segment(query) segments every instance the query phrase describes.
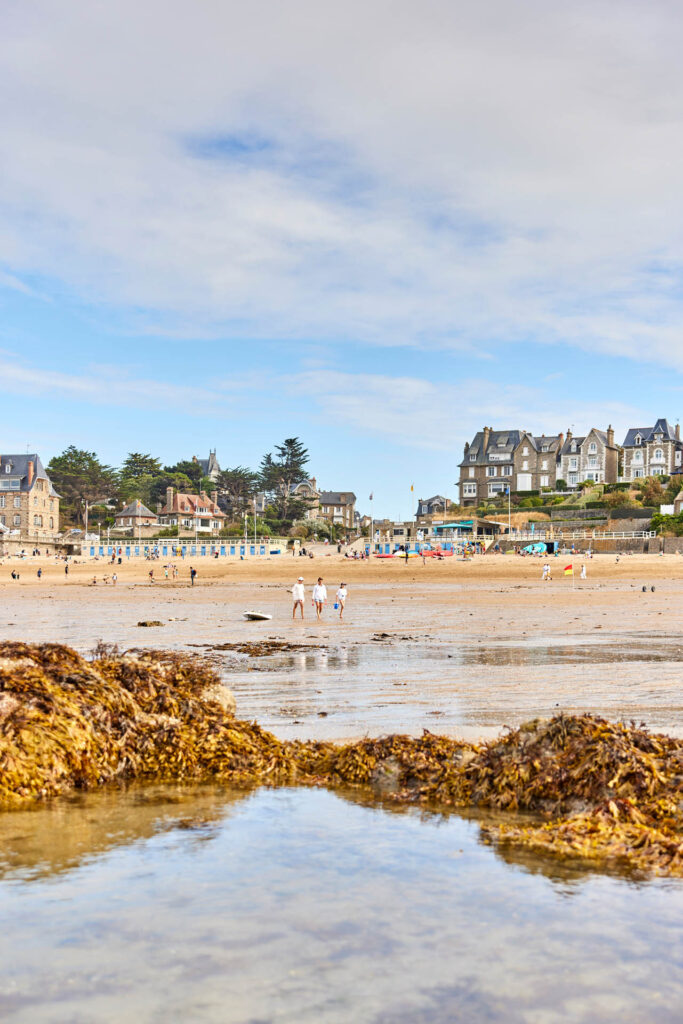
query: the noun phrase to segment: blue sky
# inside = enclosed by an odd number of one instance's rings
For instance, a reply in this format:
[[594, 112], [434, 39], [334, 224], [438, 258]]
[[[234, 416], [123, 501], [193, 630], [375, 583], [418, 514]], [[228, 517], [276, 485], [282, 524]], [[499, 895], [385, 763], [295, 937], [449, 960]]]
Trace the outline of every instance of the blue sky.
[[70, 443], [93, 449], [113, 465], [137, 448], [171, 461], [216, 447], [221, 465], [252, 464], [286, 436], [299, 435], [311, 451], [311, 468], [323, 488], [356, 490], [362, 512], [373, 490], [375, 515], [407, 516], [415, 497], [454, 492], [463, 443], [484, 423], [547, 432], [614, 425], [618, 439], [630, 425], [679, 418], [683, 404], [682, 202], [680, 189], [683, 13], [667, 2], [614, 4], [579, 2], [568, 8], [541, 2], [461, 2], [290, 3], [184, 3], [54, 4], [26, 1], [3, 6], [0, 88], [4, 97], [0, 136], [0, 369], [5, 451], [37, 448], [46, 461]]

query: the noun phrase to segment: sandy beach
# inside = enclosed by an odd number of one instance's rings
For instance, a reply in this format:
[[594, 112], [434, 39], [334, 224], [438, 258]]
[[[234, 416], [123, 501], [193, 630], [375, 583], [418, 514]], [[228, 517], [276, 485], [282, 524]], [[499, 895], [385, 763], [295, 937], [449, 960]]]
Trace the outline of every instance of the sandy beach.
[[[575, 578], [563, 576], [566, 556], [550, 560], [554, 576], [550, 584], [541, 582], [542, 560], [489, 555], [465, 562], [453, 558], [439, 562], [350, 561], [334, 552], [319, 553], [314, 559], [288, 557], [248, 561], [196, 559], [197, 585], [189, 586], [190, 559], [178, 560], [179, 578], [164, 580], [163, 561], [129, 560], [114, 568], [102, 559], [73, 563], [66, 578], [63, 564], [46, 559], [10, 560], [0, 566], [0, 593], [3, 606], [0, 628], [5, 639], [64, 642], [86, 652], [100, 641], [125, 647], [144, 646], [189, 650], [215, 660], [235, 694], [239, 716], [253, 718], [282, 737], [353, 738], [390, 732], [421, 733], [424, 728], [470, 739], [489, 736], [536, 716], [585, 711], [645, 722], [651, 727], [683, 736], [683, 710], [679, 682], [683, 643], [679, 610], [683, 596], [683, 559], [677, 556], [597, 556], [586, 562], [588, 580], [579, 580], [581, 561], [574, 560]], [[321, 623], [316, 622], [309, 596], [317, 575], [324, 577], [330, 597]], [[306, 581], [305, 621], [292, 621], [290, 587], [300, 573]], [[273, 646], [270, 656], [253, 658], [220, 645], [251, 641]], [[350, 590], [343, 624], [333, 610], [334, 594], [342, 578]], [[245, 622], [242, 612], [253, 609], [273, 615], [266, 623]], [[162, 621], [162, 627], [139, 628], [142, 620]], [[102, 582], [116, 568], [118, 585]], [[282, 643], [295, 644], [297, 650], [277, 650]], [[19, 581], [9, 578], [13, 568], [20, 572]], [[147, 580], [152, 567], [157, 582]]]

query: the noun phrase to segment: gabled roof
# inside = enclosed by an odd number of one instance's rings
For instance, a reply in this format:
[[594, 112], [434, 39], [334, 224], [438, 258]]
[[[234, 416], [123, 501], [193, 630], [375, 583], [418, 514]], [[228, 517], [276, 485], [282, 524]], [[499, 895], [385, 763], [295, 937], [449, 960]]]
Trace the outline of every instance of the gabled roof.
[[576, 444], [578, 450], [586, 439], [586, 436], [573, 436], [564, 441], [561, 451], [561, 455], [572, 454], [571, 448], [574, 443]]
[[[196, 516], [202, 514], [209, 514], [215, 517], [221, 518], [225, 518], [225, 514], [220, 509], [203, 491], [200, 495], [181, 492], [174, 492], [170, 509], [167, 502], [161, 510], [161, 514], [167, 514], [176, 513]], [[207, 508], [207, 513], [199, 513], [198, 508]]]
[[[524, 432], [514, 428], [514, 430], [491, 430], [489, 435], [488, 448], [484, 451], [484, 432], [478, 430], [465, 456], [460, 464], [461, 467], [473, 465], [484, 465], [488, 462], [487, 454], [491, 451], [512, 453], [518, 446]], [[533, 435], [528, 435], [532, 442], [533, 444]], [[475, 456], [474, 460], [471, 456]]]
[[125, 517], [132, 518], [144, 518], [151, 517], [155, 519], [157, 518], [156, 514], [148, 509], [138, 498], [134, 500], [117, 513], [115, 518], [121, 518]]
[[560, 435], [553, 435], [551, 436], [535, 436], [533, 439], [538, 450], [541, 451], [544, 445], [548, 445], [550, 451], [556, 448], [560, 440]]
[[210, 452], [208, 459], [197, 459], [197, 462], [201, 468], [203, 476], [210, 476], [214, 473], [220, 473], [221, 469], [216, 456], [215, 450]]
[[640, 435], [641, 439], [641, 443], [647, 443], [653, 441], [656, 433], [662, 433], [664, 440], [675, 442], [677, 441], [675, 431], [665, 418], [661, 418], [656, 421], [654, 427], [634, 428], [629, 429], [623, 443], [624, 447], [636, 446], [635, 437]]
[[[37, 453], [27, 453], [23, 454], [0, 454], [0, 475], [4, 476], [6, 472], [6, 465], [10, 465], [11, 469], [7, 476], [20, 477], [20, 491], [25, 492], [31, 490], [36, 479], [45, 479], [49, 484], [49, 497], [59, 497], [50, 480]], [[33, 462], [33, 480], [30, 488], [28, 484], [28, 470], [29, 462]]]

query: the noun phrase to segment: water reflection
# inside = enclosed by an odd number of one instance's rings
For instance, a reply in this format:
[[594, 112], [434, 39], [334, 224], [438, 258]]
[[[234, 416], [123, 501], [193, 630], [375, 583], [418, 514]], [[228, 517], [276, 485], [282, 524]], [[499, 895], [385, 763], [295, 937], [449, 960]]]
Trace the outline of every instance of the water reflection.
[[[0, 958], [0, 1014], [12, 1024], [86, 1020], [91, 1024], [121, 1020], [121, 1005], [132, 1021], [246, 1021], [349, 1022], [429, 1021], [550, 1022], [677, 1021], [682, 998], [681, 955], [682, 886], [655, 882], [640, 886], [586, 872], [572, 876], [542, 862], [514, 863], [478, 841], [478, 821], [464, 816], [381, 808], [359, 793], [341, 795], [314, 789], [258, 790], [246, 795], [202, 789], [94, 794], [5, 819], [1, 836], [4, 876], [0, 881], [0, 908], [11, 925], [12, 955]], [[60, 835], [73, 830], [76, 840]]]

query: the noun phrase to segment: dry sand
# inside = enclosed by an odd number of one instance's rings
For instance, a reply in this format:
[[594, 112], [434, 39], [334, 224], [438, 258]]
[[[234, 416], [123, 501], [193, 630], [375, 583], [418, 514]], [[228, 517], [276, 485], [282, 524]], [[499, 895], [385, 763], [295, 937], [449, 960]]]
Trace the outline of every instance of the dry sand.
[[[680, 696], [680, 665], [683, 654], [680, 607], [683, 600], [683, 557], [597, 555], [591, 560], [574, 559], [575, 580], [562, 575], [568, 556], [550, 559], [555, 578], [546, 585], [540, 579], [543, 560], [489, 555], [465, 562], [454, 558], [422, 565], [421, 560], [355, 562], [321, 549], [313, 560], [288, 556], [249, 560], [177, 559], [179, 580], [163, 580], [163, 561], [132, 560], [114, 568], [103, 559], [71, 563], [68, 579], [62, 564], [50, 559], [5, 560], [0, 566], [0, 633], [4, 638], [66, 642], [86, 651], [99, 640], [129, 646], [175, 647], [214, 657], [237, 696], [239, 715], [256, 718], [281, 736], [340, 738], [397, 731], [419, 733], [424, 729], [469, 737], [488, 736], [536, 715], [585, 710], [646, 722], [652, 727], [683, 735], [683, 703]], [[212, 649], [228, 641], [271, 638], [293, 641], [305, 649], [260, 659]], [[314, 622], [309, 591], [319, 573], [324, 577], [330, 597], [322, 624]], [[292, 622], [290, 587], [299, 573], [305, 577], [307, 592], [305, 623]], [[341, 578], [349, 585], [345, 623], [340, 623], [331, 606]], [[246, 623], [241, 614], [248, 608], [273, 614], [270, 623]], [[138, 620], [163, 620], [162, 628], [139, 629]], [[189, 586], [190, 562], [199, 570], [195, 588]], [[101, 581], [115, 570], [120, 578], [116, 587]], [[577, 578], [583, 560], [587, 566], [588, 581]], [[18, 582], [9, 579], [12, 567], [22, 574]], [[150, 585], [147, 575], [152, 566], [158, 582]], [[43, 580], [36, 579], [37, 565], [43, 566]]]

